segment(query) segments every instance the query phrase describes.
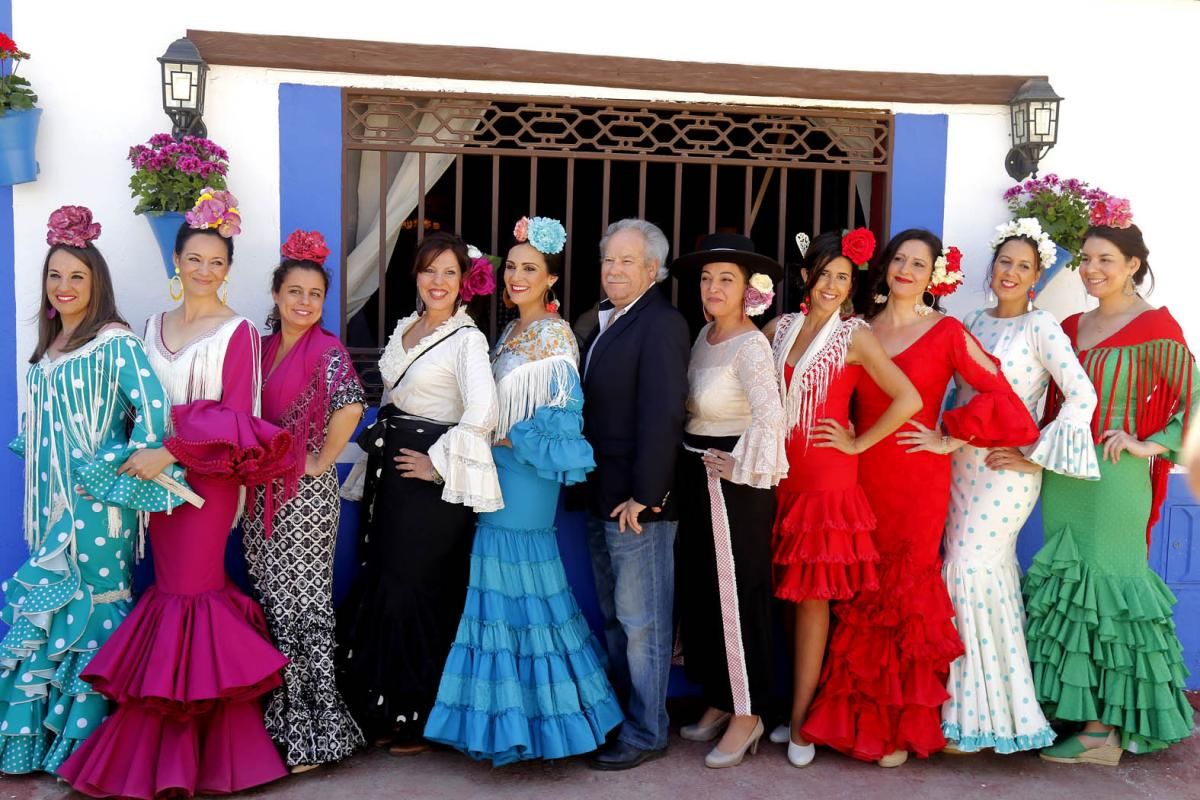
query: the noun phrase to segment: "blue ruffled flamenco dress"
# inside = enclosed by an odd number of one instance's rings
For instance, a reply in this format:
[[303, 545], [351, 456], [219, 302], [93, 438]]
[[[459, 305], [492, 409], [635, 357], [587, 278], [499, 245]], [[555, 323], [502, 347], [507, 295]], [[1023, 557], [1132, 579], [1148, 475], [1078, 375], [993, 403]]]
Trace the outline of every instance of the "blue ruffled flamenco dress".
[[528, 759], [556, 759], [591, 752], [604, 744], [606, 734], [624, 720], [619, 704], [606, 675], [604, 653], [571, 592], [559, 553], [554, 524], [560, 486], [581, 482], [594, 465], [591, 447], [582, 436], [582, 396], [576, 383], [565, 407], [543, 406], [508, 431], [512, 446], [492, 448], [505, 503], [503, 510], [480, 515], [472, 551], [470, 577], [464, 611], [425, 730], [425, 737], [499, 766]]

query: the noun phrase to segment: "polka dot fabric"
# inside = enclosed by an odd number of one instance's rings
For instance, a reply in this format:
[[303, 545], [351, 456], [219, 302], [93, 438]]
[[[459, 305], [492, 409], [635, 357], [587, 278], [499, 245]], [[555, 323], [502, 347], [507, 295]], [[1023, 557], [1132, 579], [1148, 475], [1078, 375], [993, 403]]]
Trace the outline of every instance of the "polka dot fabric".
[[[951, 664], [947, 690], [950, 696], [942, 708], [943, 734], [965, 752], [991, 747], [1001, 754], [1042, 747], [1054, 742], [1054, 735], [1037, 702], [1024, 635], [1025, 615], [1015, 548], [1018, 534], [1033, 509], [1041, 489], [1042, 472], [993, 471], [985, 463], [990, 450], [967, 445], [952, 456], [951, 500], [945, 528], [943, 577], [955, 609], [955, 622], [965, 647], [965, 655]], [[1005, 378], [1033, 416], [1052, 381], [1063, 387], [1069, 398], [1063, 413], [1043, 430], [1038, 441], [1025, 449], [1031, 459], [1052, 471], [1079, 477], [1099, 476], [1089, 424], [1096, 402], [1095, 393], [1058, 322], [1047, 312], [1037, 310], [1015, 318], [999, 319], [982, 310], [969, 315], [965, 324], [984, 348], [999, 360]], [[969, 388], [956, 399], [965, 402], [973, 395]]]
[[[139, 496], [152, 503], [145, 487], [162, 492], [157, 485], [126, 478], [125, 491], [83, 497], [73, 490], [95, 464], [122, 463], [130, 449], [125, 431], [129, 413], [135, 415], [134, 438], [163, 430], [166, 410], [149, 411], [144, 401], [166, 398], [153, 376], [139, 372], [147, 366], [139, 339], [121, 329], [103, 333], [84, 348], [55, 360], [44, 359], [29, 370], [26, 383], [28, 409], [21, 436], [9, 447], [26, 458], [27, 539], [32, 542], [31, 556], [0, 588], [6, 604], [0, 615], [10, 627], [0, 644], [0, 773], [53, 772], [110, 713], [110, 704], [79, 676], [129, 611], [130, 570], [138, 527]], [[137, 390], [141, 404], [131, 396]]]

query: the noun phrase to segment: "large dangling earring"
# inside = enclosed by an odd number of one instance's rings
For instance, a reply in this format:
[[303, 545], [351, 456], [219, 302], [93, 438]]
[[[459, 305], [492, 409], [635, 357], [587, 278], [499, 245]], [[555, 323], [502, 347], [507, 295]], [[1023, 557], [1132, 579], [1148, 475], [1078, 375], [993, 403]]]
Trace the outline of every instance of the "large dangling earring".
[[799, 311], [802, 315], [807, 316], [809, 312], [810, 308], [807, 296], [806, 299], [801, 302], [799, 306]]
[[514, 308], [516, 304], [512, 300], [507, 287], [502, 291], [501, 299], [503, 304], [506, 309], [510, 309]]
[[560, 306], [558, 299], [553, 290], [553, 286], [549, 286], [546, 291], [543, 299], [545, 310], [550, 313], [557, 313]]
[[1028, 293], [1028, 311], [1034, 310], [1034, 301], [1036, 296], [1036, 292], [1034, 288], [1031, 288]]
[[[935, 297], [930, 292], [926, 291], [922, 295], [919, 301], [914, 306], [914, 310], [918, 315], [923, 317], [933, 313], [935, 310], [933, 307], [931, 302], [925, 300], [925, 296]], [[932, 301], [936, 303], [936, 298]]]
[[52, 305], [47, 308], [45, 314], [46, 318], [52, 320], [57, 316], [57, 311]]
[[179, 268], [176, 266], [174, 270], [174, 274], [170, 279], [168, 283], [169, 295], [173, 301], [177, 301], [181, 300], [184, 294], [184, 286], [180, 274]]
[[418, 291], [416, 302], [416, 312], [418, 316], [423, 315], [425, 311], [425, 305]]
[[229, 291], [229, 280], [227, 276], [223, 281], [221, 286], [218, 291], [218, 296], [222, 304], [228, 305]]
[[1131, 275], [1127, 280], [1123, 293], [1126, 296], [1133, 296], [1137, 294], [1137, 290]]

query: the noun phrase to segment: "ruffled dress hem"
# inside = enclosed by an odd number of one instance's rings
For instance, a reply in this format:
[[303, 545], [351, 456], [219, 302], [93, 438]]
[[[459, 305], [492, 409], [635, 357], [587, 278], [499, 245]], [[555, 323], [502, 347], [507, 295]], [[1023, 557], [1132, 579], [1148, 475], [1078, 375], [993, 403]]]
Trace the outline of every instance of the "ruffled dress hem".
[[1038, 749], [1049, 746], [1056, 740], [1056, 735], [1052, 728], [1047, 726], [1032, 734], [1013, 736], [1001, 736], [991, 733], [983, 733], [962, 737], [959, 725], [943, 723], [942, 728], [943, 734], [947, 741], [954, 744], [959, 751], [971, 753], [986, 749], [991, 749], [1000, 754], [1007, 754]]
[[458, 633], [445, 664], [435, 704], [425, 725], [425, 738], [454, 747], [478, 760], [491, 760], [496, 767], [519, 760], [561, 758], [593, 751], [604, 744], [607, 733], [623, 721], [622, 711], [605, 673], [604, 655], [575, 600], [559, 558], [554, 528], [522, 530], [481, 523], [477, 530], [466, 602]]
[[964, 652], [953, 622], [954, 614], [936, 563], [915, 569], [905, 561], [893, 561], [882, 569], [879, 583], [893, 588], [886, 597], [879, 592], [861, 593], [851, 602], [834, 607], [839, 622], [831, 639], [821, 684], [801, 733], [811, 742], [828, 745], [859, 760], [874, 761], [894, 751], [904, 750], [923, 758], [942, 749], [946, 743], [941, 730], [941, 708], [949, 696], [945, 688], [950, 663]]
[[783, 489], [777, 490], [777, 509], [772, 550], [773, 554], [775, 597], [795, 603], [812, 599], [845, 600], [864, 590], [875, 590], [879, 586], [877, 571], [879, 556], [871, 536], [877, 522], [861, 488], [857, 485], [844, 491], [789, 492]]
[[1122, 748], [1139, 754], [1162, 749], [1193, 734], [1193, 710], [1183, 692], [1188, 674], [1171, 612], [1177, 600], [1158, 575], [1146, 568], [1143, 575], [1116, 576], [1103, 574], [1081, 558], [1072, 530], [1068, 526], [1051, 535], [1033, 561], [1024, 581], [1028, 618], [1027, 641], [1037, 695], [1048, 718], [1078, 721], [1098, 720], [1120, 730]]

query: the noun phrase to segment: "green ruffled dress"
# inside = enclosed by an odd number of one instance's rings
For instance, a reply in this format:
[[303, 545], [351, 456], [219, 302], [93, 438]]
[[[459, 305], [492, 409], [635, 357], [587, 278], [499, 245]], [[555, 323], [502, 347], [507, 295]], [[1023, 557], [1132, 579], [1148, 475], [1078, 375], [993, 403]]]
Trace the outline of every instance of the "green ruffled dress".
[[[163, 445], [170, 405], [137, 337], [122, 328], [106, 330], [80, 349], [31, 365], [26, 378], [26, 410], [22, 432], [9, 447], [25, 459], [25, 533], [32, 555], [0, 588], [6, 601], [0, 617], [10, 627], [0, 643], [0, 773], [53, 772], [107, 717], [111, 704], [79, 676], [132, 608], [130, 574], [140, 530], [139, 513], [176, 507], [184, 501], [156, 484], [116, 473], [130, 452]], [[167, 473], [182, 482], [183, 470], [174, 465]]]
[[[1192, 389], [1200, 378], [1177, 323], [1164, 308], [1144, 312], [1115, 335], [1078, 355], [1100, 397], [1092, 432], [1098, 443], [1105, 430], [1120, 429], [1166, 447], [1167, 453], [1152, 463], [1123, 452], [1117, 464], [1103, 460], [1103, 445], [1097, 444], [1101, 480], [1086, 481], [1046, 471], [1041, 495], [1046, 541], [1026, 574], [1023, 587], [1027, 610], [1027, 643], [1038, 701], [1050, 719], [1081, 721], [1098, 720], [1119, 730], [1122, 748], [1135, 753], [1155, 752], [1192, 734], [1194, 714], [1183, 692], [1187, 675], [1172, 613], [1176, 597], [1148, 564], [1148, 529], [1160, 499], [1170, 461], [1178, 461], [1186, 421], [1193, 409]], [[1076, 344], [1079, 317], [1067, 319], [1062, 327]]]

